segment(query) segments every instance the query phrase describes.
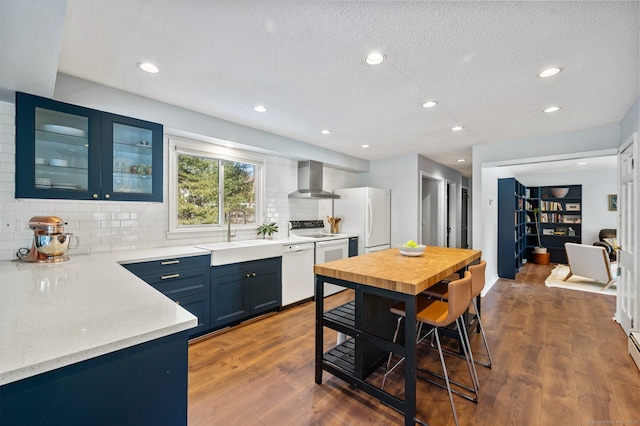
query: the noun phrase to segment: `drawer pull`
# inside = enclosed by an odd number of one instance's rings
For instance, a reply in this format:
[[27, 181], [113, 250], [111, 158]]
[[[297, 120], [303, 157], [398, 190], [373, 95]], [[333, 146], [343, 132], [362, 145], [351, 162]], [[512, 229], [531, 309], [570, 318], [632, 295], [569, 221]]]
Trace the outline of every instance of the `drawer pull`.
[[180, 305], [180, 301], [176, 300], [175, 303], [178, 305]]
[[249, 278], [250, 276], [249, 272], [248, 274], [247, 272], [246, 277]]
[[254, 273], [253, 271], [252, 276], [255, 277], [256, 275], [255, 271]]
[[180, 260], [173, 260], [169, 261], [164, 261], [159, 264], [163, 266], [165, 265], [169, 265], [178, 264], [180, 263]]
[[163, 280], [168, 279], [177, 278], [181, 275], [179, 273], [177, 274], [175, 274], [163, 276], [160, 278]]

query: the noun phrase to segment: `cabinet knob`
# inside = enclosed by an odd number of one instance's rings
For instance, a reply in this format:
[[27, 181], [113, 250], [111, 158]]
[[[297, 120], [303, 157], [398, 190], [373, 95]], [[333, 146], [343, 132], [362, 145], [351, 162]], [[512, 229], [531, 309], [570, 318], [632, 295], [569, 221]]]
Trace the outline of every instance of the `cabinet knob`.
[[175, 300], [177, 301], [174, 302], [178, 305], [180, 305], [180, 301]]
[[98, 194], [97, 193], [93, 193], [95, 194], [92, 194], [92, 198], [97, 199], [98, 198]]
[[110, 194], [105, 194], [105, 198], [108, 199], [110, 198]]
[[255, 271], [254, 273], [253, 271], [252, 276], [255, 277], [256, 275]]
[[250, 276], [249, 272], [248, 274], [247, 272], [246, 277], [249, 278]]

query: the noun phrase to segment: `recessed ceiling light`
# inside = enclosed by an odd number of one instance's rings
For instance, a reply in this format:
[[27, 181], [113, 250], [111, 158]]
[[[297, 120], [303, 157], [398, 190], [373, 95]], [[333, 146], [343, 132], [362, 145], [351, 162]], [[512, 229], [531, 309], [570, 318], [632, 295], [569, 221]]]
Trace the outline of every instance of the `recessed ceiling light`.
[[455, 160], [458, 162], [466, 162], [467, 160], [463, 158]]
[[370, 52], [365, 59], [365, 63], [369, 64], [370, 65], [377, 65], [383, 62], [385, 58], [385, 57], [382, 53], [378, 52]]
[[371, 146], [368, 144], [362, 144], [361, 147], [364, 148], [368, 148]]
[[463, 127], [461, 126], [454, 126], [456, 127], [452, 127], [451, 130], [454, 131], [459, 131], [463, 130]]
[[438, 103], [435, 101], [428, 101], [424, 103], [423, 102], [422, 107], [426, 108], [430, 108], [435, 107]]
[[257, 112], [266, 112], [267, 110], [266, 106], [258, 105], [254, 107], [254, 110]]
[[586, 162], [578, 162], [577, 164], [578, 166], [585, 165], [588, 163]]
[[543, 111], [546, 113], [550, 113], [555, 112], [561, 109], [559, 106], [550, 106]]
[[146, 72], [151, 73], [157, 73], [159, 72], [159, 68], [153, 64], [148, 62], [141, 62], [136, 65], [140, 68], [140, 69]]
[[554, 76], [560, 73], [563, 69], [559, 67], [552, 67], [544, 70], [540, 73], [539, 73], [538, 77], [542, 78], [546, 78]]
[[326, 135], [331, 134], [331, 130], [327, 129], [325, 129], [321, 131], [321, 133]]

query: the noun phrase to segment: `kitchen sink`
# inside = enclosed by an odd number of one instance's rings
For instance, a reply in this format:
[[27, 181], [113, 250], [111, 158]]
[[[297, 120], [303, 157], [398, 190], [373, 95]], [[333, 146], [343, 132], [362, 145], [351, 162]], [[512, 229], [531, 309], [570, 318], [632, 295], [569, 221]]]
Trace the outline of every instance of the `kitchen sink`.
[[283, 243], [280, 241], [258, 239], [252, 240], [212, 243], [198, 245], [195, 247], [211, 251], [211, 266], [217, 266], [234, 263], [256, 260], [274, 257], [282, 256], [283, 252]]

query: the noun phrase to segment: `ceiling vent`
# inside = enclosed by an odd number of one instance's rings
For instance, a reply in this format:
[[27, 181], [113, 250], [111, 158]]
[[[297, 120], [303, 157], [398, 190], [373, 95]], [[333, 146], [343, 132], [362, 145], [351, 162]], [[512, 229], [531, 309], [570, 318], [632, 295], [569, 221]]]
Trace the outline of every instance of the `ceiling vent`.
[[289, 194], [288, 198], [300, 198], [323, 199], [338, 199], [340, 196], [322, 189], [323, 179], [323, 163], [310, 160], [298, 162], [298, 190]]

